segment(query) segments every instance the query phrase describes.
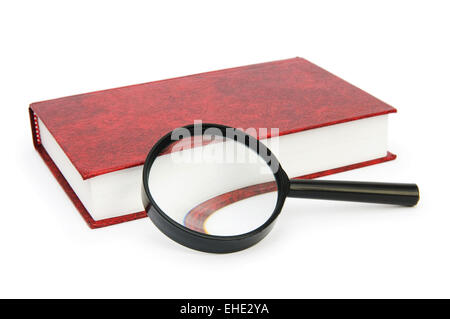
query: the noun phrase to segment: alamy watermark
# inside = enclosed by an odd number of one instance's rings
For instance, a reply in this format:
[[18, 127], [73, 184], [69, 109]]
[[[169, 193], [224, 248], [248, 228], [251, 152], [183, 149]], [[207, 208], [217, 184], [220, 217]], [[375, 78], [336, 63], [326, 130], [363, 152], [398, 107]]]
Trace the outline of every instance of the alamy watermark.
[[[173, 143], [170, 148], [171, 159], [175, 163], [206, 163], [229, 164], [255, 164], [265, 162], [274, 173], [278, 168], [278, 163], [274, 158], [274, 154], [279, 154], [279, 128], [225, 128], [225, 135], [219, 127], [210, 127], [204, 128], [201, 120], [194, 120], [194, 135], [188, 128], [179, 128], [173, 131], [171, 137]], [[262, 144], [267, 147], [261, 147]], [[250, 136], [254, 138], [248, 138]]]

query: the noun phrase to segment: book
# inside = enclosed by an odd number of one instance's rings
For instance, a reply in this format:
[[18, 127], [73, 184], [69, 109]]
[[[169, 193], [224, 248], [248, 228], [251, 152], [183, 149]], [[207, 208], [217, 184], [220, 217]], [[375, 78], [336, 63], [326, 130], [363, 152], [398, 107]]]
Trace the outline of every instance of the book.
[[[89, 226], [95, 228], [111, 225], [145, 217], [140, 196], [142, 166], [149, 150], [163, 135], [178, 127], [193, 123], [197, 120], [245, 129], [256, 128], [256, 138], [270, 145], [272, 139], [277, 138], [278, 148], [276, 155], [289, 177], [313, 178], [387, 161], [396, 157], [387, 150], [388, 114], [396, 112], [396, 109], [303, 58], [288, 59], [186, 76], [32, 103], [29, 108], [33, 142], [36, 149]], [[263, 133], [262, 128], [278, 130], [279, 137]]]

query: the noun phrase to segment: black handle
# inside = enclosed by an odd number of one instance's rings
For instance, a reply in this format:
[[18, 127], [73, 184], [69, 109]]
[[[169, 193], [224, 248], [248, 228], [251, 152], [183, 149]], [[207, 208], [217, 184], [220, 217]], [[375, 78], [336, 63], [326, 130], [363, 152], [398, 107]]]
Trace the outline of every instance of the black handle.
[[401, 205], [408, 206], [412, 206], [416, 205], [419, 199], [419, 190], [416, 184], [387, 183], [369, 182], [334, 181], [320, 180], [310, 180], [292, 179], [290, 183], [289, 197], [316, 199], [349, 201], [375, 203]]

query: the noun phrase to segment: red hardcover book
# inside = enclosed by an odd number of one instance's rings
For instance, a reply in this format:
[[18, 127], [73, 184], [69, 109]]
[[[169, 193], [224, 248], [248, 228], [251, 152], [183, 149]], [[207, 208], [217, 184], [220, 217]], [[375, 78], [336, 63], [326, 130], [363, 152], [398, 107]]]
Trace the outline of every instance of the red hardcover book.
[[[387, 113], [397, 112], [394, 108], [301, 57], [284, 60], [222, 70], [55, 99], [31, 104], [29, 109], [34, 146], [85, 220], [92, 229], [145, 217], [145, 213], [140, 205], [140, 171], [148, 151], [161, 136], [175, 128], [192, 123], [196, 120], [227, 125], [240, 128], [278, 128], [280, 137], [280, 162], [291, 177], [313, 178], [394, 159], [395, 155], [387, 152]], [[303, 152], [305, 159], [296, 158], [297, 152]], [[258, 134], [259, 139], [271, 138]]]

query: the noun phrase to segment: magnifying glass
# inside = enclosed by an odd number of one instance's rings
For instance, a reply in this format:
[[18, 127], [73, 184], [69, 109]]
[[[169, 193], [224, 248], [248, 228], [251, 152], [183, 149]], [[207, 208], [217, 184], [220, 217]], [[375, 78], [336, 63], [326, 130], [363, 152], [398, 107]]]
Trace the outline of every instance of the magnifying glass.
[[162, 137], [151, 149], [145, 161], [143, 172], [142, 198], [145, 209], [149, 217], [158, 228], [171, 239], [187, 247], [205, 252], [220, 253], [228, 253], [245, 249], [257, 243], [267, 235], [281, 211], [287, 197], [348, 201], [413, 206], [419, 201], [419, 191], [416, 184], [383, 183], [290, 179], [275, 156], [262, 142], [238, 129], [222, 125], [201, 123], [178, 128]]

